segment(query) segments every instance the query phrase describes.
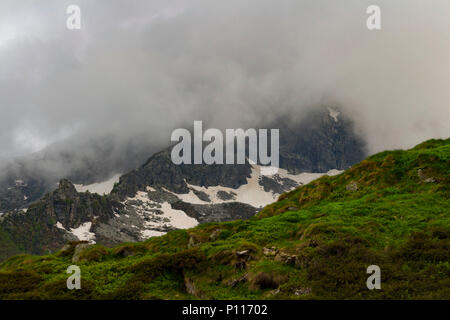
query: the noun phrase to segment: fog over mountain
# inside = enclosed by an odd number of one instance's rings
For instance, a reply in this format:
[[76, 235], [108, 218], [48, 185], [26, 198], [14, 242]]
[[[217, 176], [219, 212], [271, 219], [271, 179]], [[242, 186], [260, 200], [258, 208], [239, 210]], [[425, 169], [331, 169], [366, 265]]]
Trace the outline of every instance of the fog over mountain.
[[171, 130], [178, 127], [192, 128], [193, 120], [203, 120], [208, 127], [230, 128], [247, 127], [286, 114], [301, 118], [309, 108], [327, 105], [337, 106], [355, 120], [358, 131], [366, 138], [371, 153], [384, 149], [409, 147], [428, 138], [450, 136], [450, 24], [449, 20], [450, 4], [447, 0], [376, 0], [382, 11], [382, 31], [369, 31], [366, 27], [366, 8], [374, 1], [348, 0], [341, 2], [326, 0], [245, 0], [212, 1], [208, 0], [102, 0], [78, 0], [82, 15], [81, 30], [66, 29], [66, 7], [75, 1], [25, 1], [3, 0], [0, 4], [0, 145], [2, 165], [12, 157], [30, 154], [59, 141], [67, 147], [74, 146], [78, 155], [89, 154], [92, 149], [83, 147], [109, 137], [118, 146], [135, 145], [135, 154], [153, 153], [152, 146], [163, 146], [169, 143]]

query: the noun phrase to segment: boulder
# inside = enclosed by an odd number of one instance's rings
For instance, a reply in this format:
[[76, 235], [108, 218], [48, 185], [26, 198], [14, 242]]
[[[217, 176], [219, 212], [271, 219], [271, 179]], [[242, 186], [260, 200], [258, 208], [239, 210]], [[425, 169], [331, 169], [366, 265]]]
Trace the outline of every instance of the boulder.
[[245, 275], [239, 278], [233, 279], [227, 284], [231, 287], [234, 287], [241, 283], [246, 282], [248, 277], [248, 273], [245, 274]]
[[308, 287], [304, 288], [300, 288], [294, 289], [293, 294], [299, 296], [299, 295], [303, 295], [310, 294], [312, 291], [312, 289]]
[[358, 186], [357, 182], [353, 181], [352, 181], [346, 186], [346, 190], [349, 191], [350, 191], [354, 192], [358, 190]]
[[219, 229], [217, 229], [213, 231], [209, 237], [210, 240], [212, 241], [216, 241], [218, 238], [221, 232], [221, 230]]
[[80, 243], [82, 244], [78, 244], [75, 248], [74, 253], [72, 258], [72, 262], [77, 263], [75, 262], [80, 262], [80, 256], [82, 252], [86, 250], [90, 247], [92, 246], [92, 244], [86, 243]]
[[193, 248], [199, 245], [199, 244], [195, 242], [194, 237], [191, 236], [189, 239], [188, 244], [188, 248], [190, 248], [188, 249]]
[[437, 181], [432, 177], [427, 177], [424, 173], [422, 169], [418, 169], [418, 176], [420, 180], [426, 183], [432, 183]]
[[263, 250], [263, 254], [267, 256], [275, 256], [277, 253], [278, 252], [276, 248], [275, 247], [269, 248], [264, 247]]
[[295, 265], [297, 257], [297, 256], [284, 253], [281, 252], [276, 255], [274, 260], [286, 264], [291, 265]]
[[249, 254], [249, 250], [244, 250], [242, 251], [237, 251], [236, 253], [237, 257], [242, 258], [246, 258], [250, 256]]

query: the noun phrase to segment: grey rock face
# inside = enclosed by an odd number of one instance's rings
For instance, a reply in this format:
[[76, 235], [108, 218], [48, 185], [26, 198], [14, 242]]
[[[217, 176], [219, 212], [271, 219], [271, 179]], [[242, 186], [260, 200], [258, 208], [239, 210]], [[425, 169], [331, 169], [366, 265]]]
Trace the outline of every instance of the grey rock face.
[[211, 201], [208, 195], [205, 193], [201, 191], [195, 190], [193, 190], [194, 194], [201, 200], [207, 202], [211, 202]]
[[115, 186], [112, 193], [116, 195], [121, 199], [134, 196], [138, 190], [145, 190], [146, 186], [151, 186], [155, 188], [162, 187], [176, 193], [188, 193], [189, 189], [186, 182], [195, 185], [208, 187], [220, 185], [232, 188], [237, 188], [245, 183], [251, 172], [250, 164], [238, 165], [176, 165], [172, 162], [170, 154], [170, 149], [166, 149], [150, 158], [142, 167], [127, 174], [121, 177], [119, 184]]
[[264, 188], [265, 191], [268, 192], [270, 191], [279, 194], [283, 193], [292, 189], [293, 188], [298, 186], [298, 184], [294, 181], [288, 178], [281, 178], [277, 175], [275, 175], [270, 177], [264, 176], [262, 177], [260, 183]]
[[219, 191], [217, 193], [217, 197], [222, 200], [227, 201], [227, 200], [231, 200], [235, 199], [235, 198], [237, 194], [233, 192]]
[[230, 202], [211, 205], [192, 204], [181, 201], [179, 201], [172, 204], [172, 208], [184, 211], [188, 215], [194, 218], [201, 223], [231, 221], [241, 219], [246, 219], [250, 218], [256, 214], [258, 210], [255, 208], [247, 204], [236, 202]]
[[286, 169], [291, 173], [310, 172], [326, 172], [332, 169], [344, 170], [356, 163], [363, 160], [367, 156], [365, 142], [354, 131], [354, 123], [342, 112], [336, 120], [327, 108], [316, 110], [311, 112], [299, 121], [294, 121], [288, 117], [282, 117], [268, 125], [269, 128], [280, 128], [280, 167]]

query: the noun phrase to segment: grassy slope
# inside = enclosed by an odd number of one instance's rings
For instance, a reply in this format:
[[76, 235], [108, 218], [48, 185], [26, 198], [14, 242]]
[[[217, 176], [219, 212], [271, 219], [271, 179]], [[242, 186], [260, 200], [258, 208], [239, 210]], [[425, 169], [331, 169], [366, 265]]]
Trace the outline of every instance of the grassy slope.
[[[82, 290], [67, 291], [65, 270], [71, 263], [72, 250], [46, 256], [19, 255], [0, 264], [0, 298], [103, 299], [142, 299], [155, 298], [172, 299], [209, 298], [222, 299], [287, 298], [291, 299], [334, 298], [374, 299], [383, 298], [411, 299], [424, 298], [450, 299], [450, 218], [449, 207], [450, 139], [428, 141], [408, 151], [390, 151], [377, 154], [335, 177], [324, 177], [281, 196], [279, 201], [266, 207], [255, 217], [246, 221], [206, 224], [193, 229], [176, 231], [141, 243], [127, 244], [111, 249], [95, 245], [82, 254], [83, 262], [78, 263], [82, 273]], [[382, 277], [382, 290], [368, 290], [366, 286], [366, 267], [373, 264], [380, 265]], [[346, 188], [355, 181], [359, 190], [351, 191]], [[245, 251], [241, 256], [236, 252]]]

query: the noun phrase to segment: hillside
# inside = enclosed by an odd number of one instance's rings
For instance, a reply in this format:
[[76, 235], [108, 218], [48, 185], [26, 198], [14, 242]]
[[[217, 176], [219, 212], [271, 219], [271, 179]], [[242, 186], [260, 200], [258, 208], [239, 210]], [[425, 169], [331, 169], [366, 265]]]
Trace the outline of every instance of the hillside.
[[[193, 229], [172, 231], [163, 236], [152, 238], [144, 242], [123, 244], [114, 248], [107, 248], [100, 245], [86, 246], [74, 241], [57, 253], [45, 256], [18, 255], [0, 264], [0, 299], [264, 299], [432, 299], [450, 299], [450, 189], [450, 139], [427, 141], [407, 151], [387, 151], [374, 155], [336, 176], [325, 176], [281, 196], [278, 201], [266, 207], [250, 220], [203, 224]], [[374, 264], [381, 268], [381, 290], [368, 290], [366, 286], [366, 267]], [[66, 290], [67, 267], [73, 264], [80, 266], [82, 290]]]

